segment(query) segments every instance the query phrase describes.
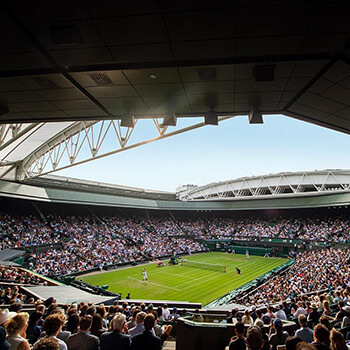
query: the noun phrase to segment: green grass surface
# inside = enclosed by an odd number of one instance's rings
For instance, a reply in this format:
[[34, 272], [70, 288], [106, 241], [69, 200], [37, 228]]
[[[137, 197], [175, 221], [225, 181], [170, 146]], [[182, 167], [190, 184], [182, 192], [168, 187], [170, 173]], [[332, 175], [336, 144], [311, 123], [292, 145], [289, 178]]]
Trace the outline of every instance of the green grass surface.
[[[248, 262], [245, 255], [234, 255], [226, 253], [211, 252], [188, 256], [186, 259], [201, 262], [226, 265], [227, 273], [177, 265], [161, 267], [157, 267], [155, 263], [94, 274], [82, 276], [82, 280], [93, 285], [109, 285], [109, 290], [118, 293], [122, 292], [122, 298], [131, 293], [131, 299], [164, 300], [199, 302], [205, 305], [246, 283], [278, 266], [286, 262], [288, 259], [276, 258], [265, 258], [257, 256], [251, 256]], [[144, 266], [146, 268], [148, 276], [148, 282], [142, 282], [142, 271]], [[241, 268], [242, 274], [238, 275], [236, 272], [236, 267]]]

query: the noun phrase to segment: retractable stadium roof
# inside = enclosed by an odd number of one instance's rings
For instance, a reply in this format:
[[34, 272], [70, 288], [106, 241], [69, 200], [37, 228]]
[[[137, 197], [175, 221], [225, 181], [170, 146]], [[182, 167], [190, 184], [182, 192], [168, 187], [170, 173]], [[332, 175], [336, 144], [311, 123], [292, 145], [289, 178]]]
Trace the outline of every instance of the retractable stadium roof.
[[[350, 134], [350, 3], [345, 1], [246, 0], [214, 1], [173, 1], [169, 0], [99, 1], [88, 0], [34, 1], [0, 0], [0, 179], [20, 180], [40, 175], [187, 131], [239, 115], [249, 115], [250, 123], [262, 123], [264, 114], [281, 114]], [[153, 139], [132, 143], [130, 137], [140, 118], [147, 119], [154, 124], [156, 135]], [[178, 118], [198, 117], [193, 125], [182, 129], [175, 126]], [[111, 132], [116, 142], [112, 149], [105, 150], [104, 141]]]

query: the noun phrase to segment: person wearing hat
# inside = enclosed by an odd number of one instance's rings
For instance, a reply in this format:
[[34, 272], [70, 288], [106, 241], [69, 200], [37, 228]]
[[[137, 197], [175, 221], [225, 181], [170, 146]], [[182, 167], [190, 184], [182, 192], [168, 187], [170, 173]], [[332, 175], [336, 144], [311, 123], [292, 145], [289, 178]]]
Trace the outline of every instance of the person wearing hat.
[[180, 316], [177, 312], [177, 308], [175, 307], [174, 307], [171, 314], [169, 318], [170, 321], [176, 321]]
[[8, 350], [10, 348], [10, 344], [6, 339], [6, 331], [1, 325], [0, 327], [0, 350]]
[[307, 319], [313, 323], [313, 325], [314, 325], [318, 324], [320, 316], [319, 312], [317, 311], [317, 307], [318, 308], [316, 303], [312, 303], [311, 306], [312, 311], [309, 314]]
[[0, 311], [0, 326], [5, 326], [5, 324], [8, 320], [18, 314], [15, 312], [11, 312], [7, 309], [5, 309]]
[[276, 350], [278, 345], [285, 345], [286, 339], [289, 337], [288, 332], [284, 331], [283, 330], [283, 322], [279, 319], [277, 318], [273, 321], [271, 321], [270, 328], [269, 338], [269, 342], [272, 347], [272, 350]]

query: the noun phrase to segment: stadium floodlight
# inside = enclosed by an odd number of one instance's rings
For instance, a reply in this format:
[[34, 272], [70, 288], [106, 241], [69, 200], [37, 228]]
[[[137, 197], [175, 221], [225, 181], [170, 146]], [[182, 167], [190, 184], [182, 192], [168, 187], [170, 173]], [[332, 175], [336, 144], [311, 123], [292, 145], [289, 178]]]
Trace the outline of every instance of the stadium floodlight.
[[177, 122], [177, 118], [175, 113], [173, 112], [167, 112], [169, 113], [165, 113], [163, 121], [162, 126], [176, 126]]
[[205, 124], [208, 125], [218, 125], [218, 112], [211, 110], [212, 111], [208, 111], [205, 115]]
[[135, 126], [135, 119], [133, 115], [128, 113], [121, 115], [121, 126], [124, 127], [131, 127], [131, 128]]

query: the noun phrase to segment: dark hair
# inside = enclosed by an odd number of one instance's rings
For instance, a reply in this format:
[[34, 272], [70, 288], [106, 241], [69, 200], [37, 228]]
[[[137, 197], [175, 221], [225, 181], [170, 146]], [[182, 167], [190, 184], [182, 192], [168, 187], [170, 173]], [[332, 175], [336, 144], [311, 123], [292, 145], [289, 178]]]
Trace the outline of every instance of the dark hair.
[[84, 331], [88, 330], [91, 326], [92, 322], [92, 317], [91, 315], [87, 315], [83, 317], [82, 317], [80, 321], [80, 329]]
[[302, 339], [296, 336], [289, 336], [286, 340], [285, 344], [286, 346], [286, 350], [296, 350], [296, 347], [298, 343], [302, 342]]
[[329, 331], [331, 331], [333, 327], [328, 318], [324, 316], [321, 316], [319, 320], [320, 324], [324, 325]]
[[261, 331], [258, 327], [254, 326], [248, 329], [246, 339], [248, 347], [252, 350], [260, 350], [263, 344], [263, 335]]
[[159, 318], [160, 317], [162, 316], [162, 307], [160, 306], [158, 306], [157, 310], [156, 310]]
[[87, 309], [86, 314], [87, 315], [93, 316], [96, 312], [96, 308], [93, 306], [91, 306]]
[[50, 306], [54, 301], [54, 298], [52, 297], [50, 297], [46, 299], [44, 303], [44, 304], [46, 308]]
[[40, 320], [43, 314], [41, 312], [37, 311], [33, 311], [30, 315], [28, 324], [31, 325], [36, 325], [38, 321], [39, 320]]
[[73, 334], [78, 332], [79, 325], [80, 321], [79, 316], [76, 314], [78, 313], [72, 313], [68, 318], [66, 326], [67, 330], [68, 331], [69, 331]]
[[82, 317], [86, 315], [87, 309], [90, 307], [86, 304], [84, 304], [80, 309], [80, 316]]
[[92, 323], [90, 331], [91, 333], [92, 334], [99, 337], [100, 335], [101, 330], [103, 329], [103, 325], [102, 318], [100, 314], [96, 313], [93, 317], [92, 319]]
[[147, 314], [147, 315], [144, 320], [144, 325], [145, 329], [150, 331], [153, 327], [155, 322], [155, 318], [153, 314]]
[[73, 307], [71, 307], [67, 312], [68, 317], [74, 314], [77, 314], [77, 309]]
[[283, 334], [283, 323], [281, 322], [274, 322], [274, 326], [276, 330], [277, 335], [281, 338]]
[[245, 330], [245, 327], [243, 323], [241, 322], [237, 322], [235, 326], [235, 328], [238, 334], [243, 334]]
[[136, 308], [133, 310], [132, 317], [135, 318], [136, 318], [137, 314], [142, 311], [140, 310], [142, 309]]
[[56, 313], [48, 316], [45, 320], [43, 328], [48, 336], [54, 335], [59, 329], [61, 327], [65, 324], [65, 318], [63, 314], [61, 313]]
[[106, 315], [106, 310], [104, 305], [102, 304], [98, 305], [98, 306], [96, 310], [96, 313], [100, 314], [103, 319]]
[[12, 303], [9, 307], [8, 309], [11, 313], [11, 311], [18, 313], [22, 308], [22, 304], [19, 302], [14, 302], [16, 303]]
[[319, 324], [315, 326], [314, 331], [315, 337], [318, 342], [323, 343], [328, 343], [329, 341], [330, 333], [326, 326], [322, 324]]
[[48, 314], [50, 314], [54, 312], [58, 309], [58, 304], [56, 303], [51, 303], [48, 308], [47, 310]]
[[334, 329], [332, 329], [332, 331], [330, 333], [330, 338], [331, 342], [330, 346], [332, 350], [346, 350], [348, 349], [346, 344], [345, 339], [342, 333]]

